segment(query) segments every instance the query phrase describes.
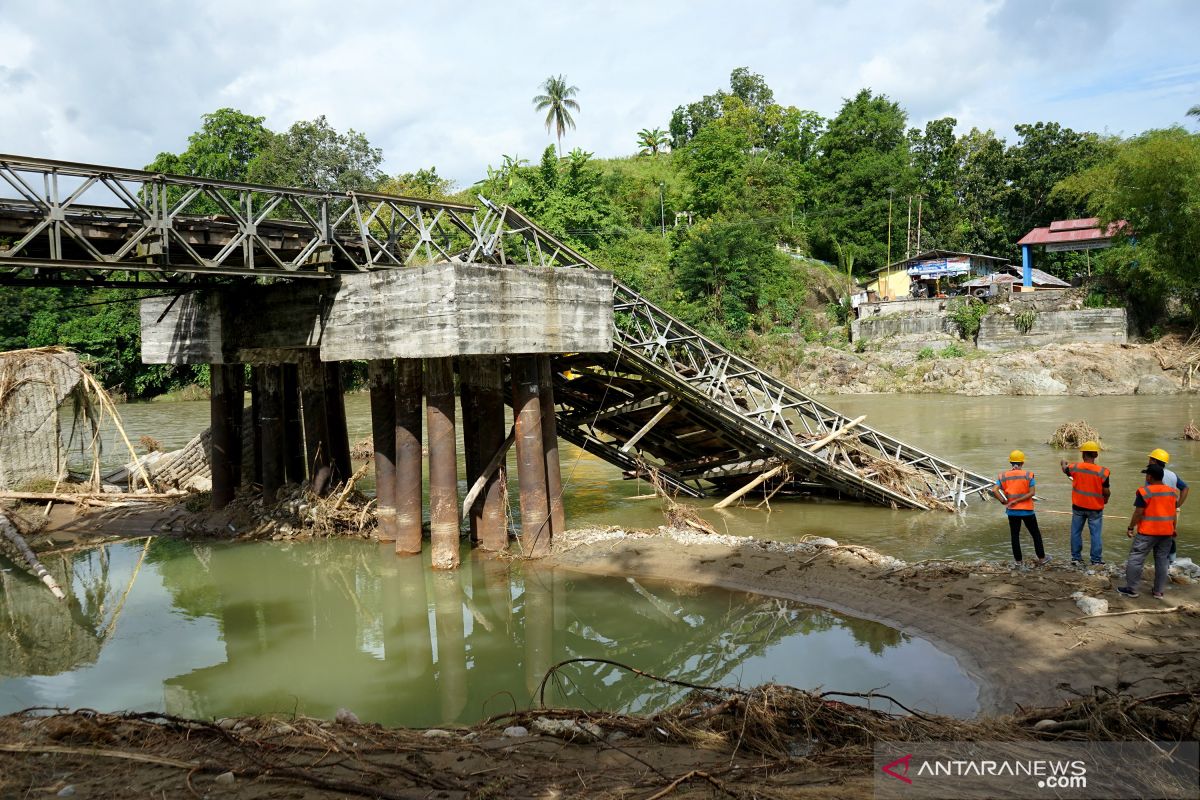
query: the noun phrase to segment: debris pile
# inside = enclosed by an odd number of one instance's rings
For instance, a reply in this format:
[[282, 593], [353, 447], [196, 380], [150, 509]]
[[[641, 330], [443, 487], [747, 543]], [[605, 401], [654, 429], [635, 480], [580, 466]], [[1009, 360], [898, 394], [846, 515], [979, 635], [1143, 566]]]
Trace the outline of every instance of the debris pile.
[[1058, 427], [1048, 441], [1051, 446], [1062, 449], [1074, 449], [1088, 441], [1094, 441], [1101, 444], [1101, 437], [1098, 431], [1087, 422], [1082, 420], [1063, 423]]

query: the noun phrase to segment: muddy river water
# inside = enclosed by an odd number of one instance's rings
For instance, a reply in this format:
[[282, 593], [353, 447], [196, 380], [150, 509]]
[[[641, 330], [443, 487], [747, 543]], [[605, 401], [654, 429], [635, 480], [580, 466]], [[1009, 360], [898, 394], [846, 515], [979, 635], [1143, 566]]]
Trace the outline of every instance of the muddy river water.
[[[398, 559], [383, 546], [361, 541], [223, 544], [155, 540], [108, 545], [49, 565], [71, 589], [71, 602], [55, 605], [43, 588], [12, 571], [0, 572], [0, 713], [39, 705], [148, 710], [208, 718], [268, 712], [331, 717], [343, 707], [367, 721], [422, 726], [471, 721], [535, 702], [539, 685], [550, 666], [570, 658], [603, 658], [698, 684], [750, 685], [768, 681], [849, 691], [880, 689], [912, 707], [966, 716], [977, 709], [977, 689], [952, 658], [925, 641], [885, 626], [807, 606], [723, 591], [588, 576], [465, 557], [458, 573], [433, 574], [417, 559]], [[978, 398], [935, 396], [855, 396], [830, 400], [840, 410], [948, 459], [988, 474], [1002, 468], [1009, 449], [1021, 447], [1038, 476], [1041, 520], [1051, 555], [1066, 559], [1069, 516], [1048, 513], [1069, 508], [1069, 486], [1056, 467], [1061, 453], [1044, 444], [1059, 422], [1086, 418], [1104, 434], [1103, 463], [1114, 469], [1112, 514], [1126, 518], [1149, 449], [1165, 447], [1182, 477], [1192, 479], [1200, 445], [1175, 439], [1200, 407], [1195, 398]], [[964, 514], [895, 511], [839, 502], [774, 501], [764, 508], [745, 507], [715, 513], [710, 501], [694, 501], [695, 508], [719, 530], [782, 540], [818, 535], [870, 546], [903, 559], [1007, 557], [1007, 530], [998, 504], [974, 502]], [[663, 520], [656, 500], [631, 499], [647, 490], [606, 464], [563, 443], [562, 459], [569, 525], [653, 528]], [[631, 676], [611, 664], [594, 662], [565, 665], [545, 687], [546, 704], [645, 711], [679, 700], [680, 690]], [[182, 444], [207, 424], [206, 403], [131, 405], [121, 411], [132, 438], [150, 433], [168, 449]], [[368, 435], [367, 398], [348, 398], [352, 441]], [[1122, 520], [1107, 521], [1109, 561], [1125, 556]], [[1189, 505], [1182, 514], [1180, 547], [1185, 556], [1194, 548]]]

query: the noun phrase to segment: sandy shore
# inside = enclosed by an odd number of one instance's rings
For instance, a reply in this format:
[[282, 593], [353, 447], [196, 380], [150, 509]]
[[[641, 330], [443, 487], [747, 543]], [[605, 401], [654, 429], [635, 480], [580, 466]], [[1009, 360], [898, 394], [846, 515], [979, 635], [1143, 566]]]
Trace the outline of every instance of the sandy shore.
[[[1136, 600], [1115, 593], [1116, 582], [1107, 575], [1091, 575], [1061, 564], [1017, 572], [997, 564], [938, 561], [907, 565], [863, 547], [822, 547], [803, 543], [787, 544], [666, 530], [656, 534], [615, 531], [578, 531], [560, 539], [550, 565], [593, 573], [695, 583], [763, 594], [824, 606], [854, 616], [874, 620], [927, 639], [954, 657], [979, 685], [982, 714], [1006, 714], [1030, 707], [1054, 705], [1099, 685], [1113, 689], [1136, 685], [1139, 694], [1193, 681], [1200, 657], [1200, 585], [1170, 585], [1165, 602], [1149, 597], [1150, 569], [1144, 579], [1147, 591]], [[1146, 612], [1086, 618], [1071, 595], [1076, 592], [1108, 600], [1111, 612]], [[1181, 605], [1189, 607], [1172, 613], [1155, 613]]]

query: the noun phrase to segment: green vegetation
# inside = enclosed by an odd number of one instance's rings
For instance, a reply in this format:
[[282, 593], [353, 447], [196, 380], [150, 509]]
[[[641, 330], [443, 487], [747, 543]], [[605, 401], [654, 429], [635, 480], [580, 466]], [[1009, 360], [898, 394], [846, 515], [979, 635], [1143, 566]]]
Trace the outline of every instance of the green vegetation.
[[[1162, 314], [1168, 297], [1177, 296], [1200, 323], [1200, 136], [1178, 128], [1148, 132], [1124, 141], [1043, 121], [1016, 125], [1009, 141], [990, 130], [961, 131], [949, 116], [912, 128], [900, 102], [866, 88], [846, 100], [831, 118], [781, 102], [761, 76], [744, 67], [733, 70], [728, 87], [678, 105], [666, 126], [637, 130], [635, 154], [602, 160], [580, 149], [561, 152], [562, 135], [574, 128], [578, 89], [560, 75], [547, 78], [533, 102], [557, 140], [535, 160], [504, 154], [469, 191], [460, 192], [431, 165], [393, 176], [382, 174], [383, 154], [359, 132], [338, 133], [324, 117], [298, 122], [282, 133], [268, 130], [263, 119], [225, 107], [205, 116], [181, 153], [160, 153], [148, 169], [225, 179], [287, 184], [330, 190], [371, 189], [406, 195], [473, 202], [476, 193], [519, 209], [625, 283], [726, 346], [788, 366], [808, 341], [848, 348], [849, 294], [873, 270], [901, 256], [909, 199], [921, 197], [921, 246], [1020, 258], [1015, 242], [1033, 226], [1085, 214], [1129, 221], [1116, 247], [1091, 254], [1039, 254], [1039, 267], [1066, 279], [1090, 271], [1088, 305], [1128, 305], [1143, 328], [1167, 324]], [[89, 357], [105, 383], [132, 398], [156, 395], [207, 380], [200, 371], [139, 365], [135, 294], [112, 290], [60, 289], [0, 289], [0, 346], [10, 348], [56, 343], [72, 345]], [[975, 339], [987, 307], [975, 300], [954, 299], [948, 309], [963, 339]]]
[[952, 299], [947, 307], [947, 314], [956, 326], [961, 337], [966, 340], [974, 341], [978, 334], [983, 318], [988, 314], [988, 306], [979, 300], [969, 297]]
[[944, 358], [960, 358], [966, 355], [965, 351], [956, 343], [951, 343], [938, 352], [939, 357]]
[[1037, 314], [1036, 310], [1032, 309], [1027, 309], [1015, 313], [1013, 316], [1013, 324], [1018, 332], [1025, 334], [1030, 332], [1036, 320]]
[[925, 346], [918, 351], [916, 356], [917, 360], [922, 361], [934, 359], [936, 354], [933, 348], [929, 346]]

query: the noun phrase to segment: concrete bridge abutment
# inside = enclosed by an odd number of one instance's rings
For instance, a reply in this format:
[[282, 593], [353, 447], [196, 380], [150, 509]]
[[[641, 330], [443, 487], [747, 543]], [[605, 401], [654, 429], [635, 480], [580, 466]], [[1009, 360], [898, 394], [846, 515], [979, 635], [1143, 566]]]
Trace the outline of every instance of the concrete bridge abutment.
[[[200, 290], [175, 298], [149, 298], [141, 302], [143, 359], [146, 363], [209, 364], [212, 370], [213, 506], [220, 509], [232, 500], [239, 482], [245, 364], [253, 364], [252, 396], [255, 476], [267, 503], [275, 501], [286, 483], [307, 479], [319, 496], [352, 478], [343, 386], [343, 362], [366, 361], [371, 404], [379, 537], [406, 555], [422, 552], [422, 442], [428, 446], [430, 544], [434, 568], [453, 569], [459, 565], [460, 526], [466, 521], [472, 541], [483, 551], [500, 551], [508, 546], [505, 452], [515, 443], [521, 517], [520, 545], [524, 556], [546, 555], [554, 536], [565, 529], [550, 354], [608, 352], [613, 347], [612, 281], [607, 274], [591, 270], [522, 268], [448, 263], [341, 276], [325, 281]], [[455, 429], [461, 422], [468, 494], [459, 498]], [[504, 405], [507, 396], [514, 409], [514, 428], [506, 439]], [[456, 395], [461, 402], [462, 420], [455, 419]]]

